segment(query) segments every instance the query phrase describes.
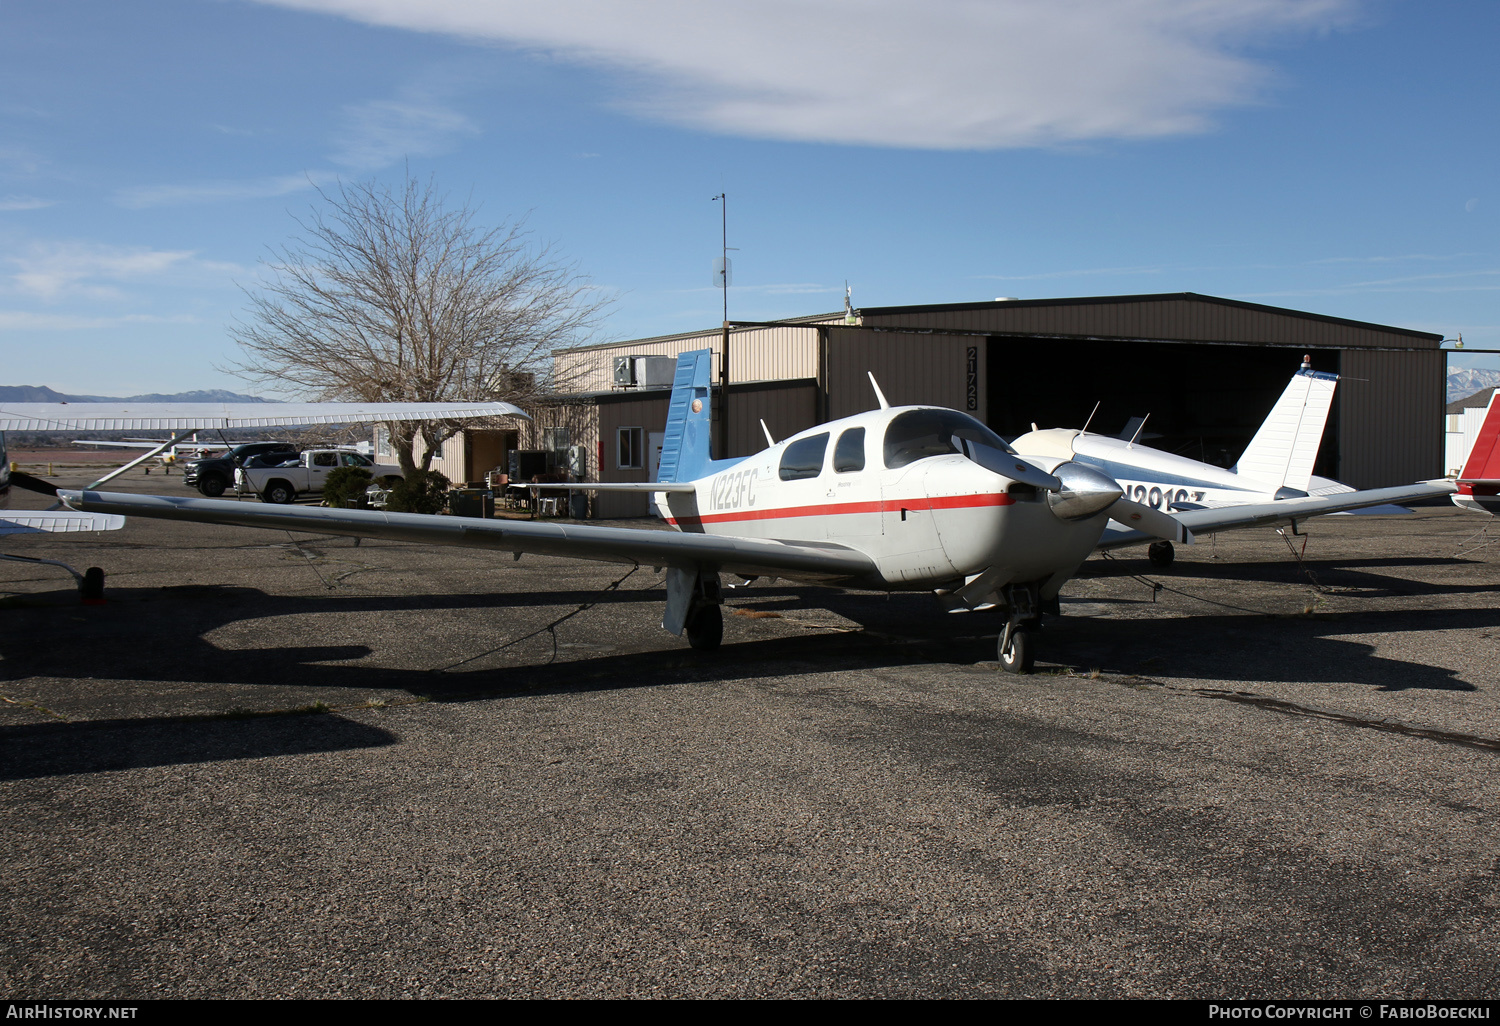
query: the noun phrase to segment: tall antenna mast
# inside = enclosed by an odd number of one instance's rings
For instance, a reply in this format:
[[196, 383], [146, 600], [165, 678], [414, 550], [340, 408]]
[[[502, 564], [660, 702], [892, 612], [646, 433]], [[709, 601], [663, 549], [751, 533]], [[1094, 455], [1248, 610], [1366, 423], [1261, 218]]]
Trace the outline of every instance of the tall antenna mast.
[[723, 291], [723, 315], [720, 366], [719, 370], [720, 386], [719, 402], [713, 405], [714, 414], [718, 417], [717, 452], [713, 454], [720, 459], [728, 457], [728, 428], [727, 403], [729, 380], [730, 348], [730, 326], [727, 315], [727, 291], [730, 283], [732, 270], [727, 254], [730, 249], [727, 245], [727, 194], [721, 193], [710, 199], [721, 204], [721, 257], [716, 268], [716, 283]]

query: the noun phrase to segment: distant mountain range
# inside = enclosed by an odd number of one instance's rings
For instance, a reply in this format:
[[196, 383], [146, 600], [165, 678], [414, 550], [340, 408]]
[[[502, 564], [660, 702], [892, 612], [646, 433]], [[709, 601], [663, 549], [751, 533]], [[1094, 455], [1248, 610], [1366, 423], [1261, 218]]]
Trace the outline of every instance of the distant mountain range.
[[204, 403], [255, 403], [272, 402], [260, 397], [238, 394], [223, 390], [201, 390], [172, 394], [148, 394], [120, 397], [62, 394], [44, 386], [0, 386], [0, 402], [59, 402], [76, 403], [99, 402]]
[[1451, 403], [1469, 396], [1481, 390], [1500, 386], [1500, 371], [1479, 369], [1460, 369], [1451, 371], [1447, 376], [1446, 393], [1446, 401]]

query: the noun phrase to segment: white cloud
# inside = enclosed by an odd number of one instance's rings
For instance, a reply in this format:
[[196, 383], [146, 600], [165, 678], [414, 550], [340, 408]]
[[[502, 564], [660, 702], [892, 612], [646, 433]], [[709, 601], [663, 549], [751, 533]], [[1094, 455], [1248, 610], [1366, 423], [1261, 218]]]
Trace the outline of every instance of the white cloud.
[[115, 202], [119, 205], [134, 209], [171, 205], [219, 202], [229, 200], [271, 198], [314, 188], [323, 181], [335, 179], [335, 174], [324, 172], [309, 172], [244, 180], [224, 180], [201, 183], [129, 187], [116, 191]]
[[553, 0], [544, 4], [528, 0], [259, 0], [269, 4], [336, 15], [371, 24], [447, 34], [478, 42], [500, 42], [566, 60], [626, 72], [630, 96], [617, 100], [644, 116], [713, 132], [761, 138], [942, 149], [983, 149], [1060, 144], [1079, 140], [1153, 137], [1205, 130], [1214, 110], [1256, 100], [1271, 77], [1265, 68], [1241, 55], [1243, 48], [1280, 34], [1322, 31], [1348, 23], [1359, 0], [931, 0], [743, 0], [734, 4], [707, 4], [697, 0]]
[[18, 211], [40, 209], [55, 205], [57, 201], [44, 199], [32, 196], [14, 195], [0, 197], [0, 211]]
[[9, 291], [51, 302], [66, 298], [117, 300], [124, 297], [119, 284], [190, 274], [220, 276], [237, 269], [230, 265], [195, 261], [192, 251], [167, 251], [79, 242], [35, 243], [24, 252], [7, 256], [3, 261], [12, 267]]
[[141, 314], [107, 317], [89, 317], [67, 314], [55, 314], [24, 311], [0, 311], [0, 331], [10, 330], [23, 331], [64, 331], [110, 329], [129, 324], [146, 323], [196, 323], [198, 319], [190, 315], [161, 316]]
[[376, 170], [408, 157], [437, 155], [449, 151], [456, 135], [478, 135], [478, 128], [463, 114], [436, 103], [419, 101], [381, 100], [347, 107], [343, 111], [348, 125], [335, 139], [336, 150], [332, 157], [334, 162], [358, 171]]

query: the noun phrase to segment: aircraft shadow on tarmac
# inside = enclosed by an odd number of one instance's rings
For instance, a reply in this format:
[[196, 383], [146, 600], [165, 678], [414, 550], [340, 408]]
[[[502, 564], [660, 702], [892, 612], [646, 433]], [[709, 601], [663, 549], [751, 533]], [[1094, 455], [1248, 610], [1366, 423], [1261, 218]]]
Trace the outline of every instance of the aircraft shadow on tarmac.
[[398, 737], [384, 730], [335, 715], [286, 714], [282, 715], [187, 719], [153, 718], [68, 724], [42, 724], [0, 727], [0, 779], [15, 780], [177, 765], [381, 747], [398, 743]]
[[[998, 621], [992, 614], [943, 614], [926, 595], [883, 595], [816, 588], [762, 587], [732, 595], [730, 601], [760, 612], [835, 613], [849, 629], [731, 640], [717, 653], [697, 653], [664, 632], [639, 637], [640, 649], [559, 659], [544, 634], [521, 662], [497, 667], [483, 658], [572, 607], [597, 604], [556, 627], [560, 638], [590, 636], [589, 616], [618, 616], [622, 605], [646, 605], [631, 614], [643, 624], [658, 616], [664, 594], [660, 588], [516, 594], [371, 596], [333, 593], [308, 597], [271, 595], [252, 588], [198, 587], [117, 591], [87, 632], [55, 605], [7, 611], [13, 628], [0, 643], [8, 678], [74, 679], [82, 689], [107, 680], [126, 703], [131, 680], [238, 688], [228, 706], [254, 706], [254, 689], [268, 685], [312, 688], [330, 705], [364, 703], [374, 692], [391, 690], [440, 701], [806, 675], [926, 663], [971, 666], [993, 660]], [[1042, 634], [1043, 660], [1061, 671], [1074, 670], [1218, 681], [1344, 682], [1383, 689], [1473, 690], [1452, 670], [1382, 657], [1373, 646], [1339, 636], [1500, 627], [1500, 609], [1376, 610], [1331, 616], [1218, 615], [1117, 619], [1064, 616]], [[161, 717], [0, 727], [0, 778], [17, 779], [394, 744], [386, 731], [333, 714], [191, 718]], [[350, 613], [367, 624], [398, 611], [468, 611], [496, 625], [495, 646], [475, 651], [470, 643], [445, 664], [425, 669], [372, 665], [327, 665], [328, 660], [358, 660], [379, 652], [366, 644], [297, 645], [317, 628], [287, 638], [286, 647], [226, 650], [207, 639], [217, 629], [266, 617]], [[1044, 672], [1029, 680], [1036, 687], [1065, 686], [1061, 678]], [[516, 623], [515, 608], [541, 606], [526, 623]], [[776, 622], [804, 630], [790, 615]]]

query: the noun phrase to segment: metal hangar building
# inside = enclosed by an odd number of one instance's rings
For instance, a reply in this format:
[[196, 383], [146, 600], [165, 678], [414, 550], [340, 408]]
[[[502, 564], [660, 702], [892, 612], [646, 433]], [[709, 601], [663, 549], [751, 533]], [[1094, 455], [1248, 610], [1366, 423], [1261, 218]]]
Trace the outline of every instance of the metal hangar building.
[[[751, 454], [766, 445], [761, 420], [778, 440], [819, 423], [869, 409], [876, 403], [866, 372], [873, 373], [892, 405], [932, 404], [967, 411], [1009, 439], [1032, 427], [1081, 427], [1093, 412], [1090, 430], [1116, 434], [1133, 418], [1147, 417], [1142, 442], [1208, 462], [1232, 465], [1306, 354], [1314, 369], [1342, 376], [1315, 472], [1362, 489], [1443, 475], [1445, 354], [1438, 334], [1186, 293], [871, 308], [764, 323], [730, 324], [727, 396], [716, 396], [730, 456]], [[559, 404], [538, 409], [521, 446], [569, 444], [575, 473], [587, 481], [651, 481], [671, 383], [659, 359], [698, 349], [713, 349], [716, 381], [724, 363], [724, 332], [718, 329], [560, 350], [554, 353], [555, 376], [569, 393]], [[646, 513], [643, 495], [595, 493], [592, 516], [619, 517]], [[475, 477], [471, 468], [453, 465], [450, 478]]]

